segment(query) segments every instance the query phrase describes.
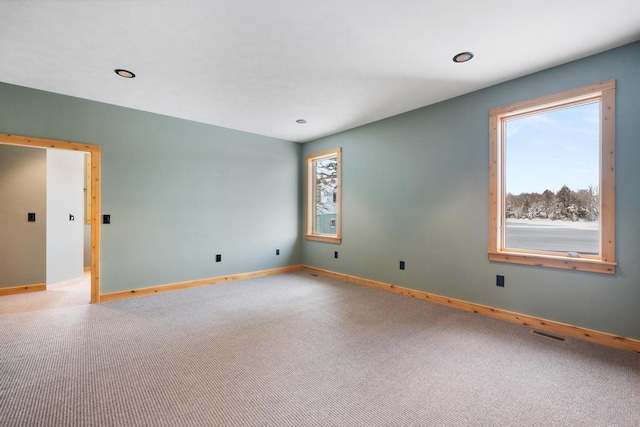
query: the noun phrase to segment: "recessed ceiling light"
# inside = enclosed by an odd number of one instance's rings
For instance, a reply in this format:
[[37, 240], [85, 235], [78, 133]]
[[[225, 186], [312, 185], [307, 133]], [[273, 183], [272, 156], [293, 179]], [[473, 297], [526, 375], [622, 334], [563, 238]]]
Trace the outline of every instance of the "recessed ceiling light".
[[114, 72], [118, 75], [124, 78], [129, 78], [127, 79], [135, 78], [135, 74], [133, 72], [123, 69], [115, 69]]
[[462, 63], [466, 62], [470, 60], [474, 57], [473, 53], [469, 52], [463, 52], [458, 54], [453, 57], [453, 61], [457, 63]]
[[297, 122], [295, 123], [301, 124], [305, 124], [308, 122], [304, 119], [299, 119], [295, 121]]

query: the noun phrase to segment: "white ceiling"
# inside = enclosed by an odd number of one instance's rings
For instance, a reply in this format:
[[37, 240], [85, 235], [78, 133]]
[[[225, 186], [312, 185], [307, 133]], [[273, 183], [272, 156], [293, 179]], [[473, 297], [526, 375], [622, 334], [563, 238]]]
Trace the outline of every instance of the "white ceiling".
[[[629, 0], [257, 0], [0, 0], [0, 81], [298, 142], [304, 142], [434, 103], [517, 77], [632, 42], [640, 39], [640, 0]], [[453, 64], [452, 57], [461, 51], [472, 51], [476, 58], [465, 64]], [[114, 75], [115, 68], [125, 68], [137, 74], [131, 81]], [[295, 123], [300, 117], [309, 121], [304, 125]]]

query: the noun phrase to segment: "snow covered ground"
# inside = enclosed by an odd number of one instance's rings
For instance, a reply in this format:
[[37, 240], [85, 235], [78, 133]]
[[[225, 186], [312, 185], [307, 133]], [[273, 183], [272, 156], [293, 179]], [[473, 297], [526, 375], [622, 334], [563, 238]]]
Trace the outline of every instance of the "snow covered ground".
[[525, 227], [546, 228], [565, 229], [588, 230], [599, 230], [599, 221], [564, 221], [545, 219], [507, 219], [506, 221], [507, 227]]
[[556, 221], [545, 219], [507, 219], [506, 224], [505, 242], [507, 248], [560, 252], [576, 252], [584, 254], [599, 254], [599, 222], [574, 221]]

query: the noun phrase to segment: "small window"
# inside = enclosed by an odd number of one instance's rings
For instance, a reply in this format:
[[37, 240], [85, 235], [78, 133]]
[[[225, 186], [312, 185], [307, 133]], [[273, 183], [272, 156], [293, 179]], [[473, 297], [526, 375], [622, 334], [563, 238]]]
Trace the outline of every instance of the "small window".
[[306, 239], [326, 242], [341, 243], [341, 149], [337, 148], [306, 156], [306, 162], [307, 192]]
[[598, 84], [491, 110], [489, 115], [490, 129], [489, 260], [615, 274], [615, 80]]

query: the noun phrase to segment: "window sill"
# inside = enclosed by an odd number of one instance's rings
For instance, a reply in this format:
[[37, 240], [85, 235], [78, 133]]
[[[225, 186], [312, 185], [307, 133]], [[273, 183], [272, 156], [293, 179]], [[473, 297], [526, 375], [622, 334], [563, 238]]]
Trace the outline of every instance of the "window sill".
[[305, 236], [306, 240], [317, 241], [328, 243], [332, 243], [339, 244], [341, 243], [341, 237], [327, 235], [311, 234], [306, 234]]
[[615, 274], [617, 263], [587, 258], [573, 258], [562, 256], [530, 254], [511, 252], [489, 252], [489, 260], [491, 261], [512, 263], [544, 267], [556, 268], [607, 274]]

